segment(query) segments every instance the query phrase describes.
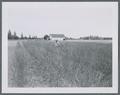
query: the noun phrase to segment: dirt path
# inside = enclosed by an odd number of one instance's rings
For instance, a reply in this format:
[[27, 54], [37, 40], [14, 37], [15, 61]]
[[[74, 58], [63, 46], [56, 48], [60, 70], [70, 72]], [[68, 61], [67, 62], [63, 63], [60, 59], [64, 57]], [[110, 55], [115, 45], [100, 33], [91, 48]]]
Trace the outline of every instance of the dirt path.
[[11, 87], [16, 86], [17, 86], [15, 76], [16, 78], [16, 72], [15, 74], [16, 70], [14, 62], [15, 63], [16, 62], [15, 55], [15, 49], [18, 42], [19, 41], [8, 41], [8, 68], [9, 66], [8, 71], [8, 85], [9, 87], [13, 86]]
[[19, 87], [23, 86], [22, 81], [23, 83], [23, 76], [22, 78], [23, 74], [22, 75], [23, 71], [22, 69], [25, 69], [21, 66], [23, 65], [17, 62], [19, 61], [16, 59], [16, 51], [18, 48], [17, 47], [18, 45], [23, 46], [22, 41], [16, 40], [12, 40], [8, 41], [8, 86], [11, 87], [16, 87], [21, 86]]

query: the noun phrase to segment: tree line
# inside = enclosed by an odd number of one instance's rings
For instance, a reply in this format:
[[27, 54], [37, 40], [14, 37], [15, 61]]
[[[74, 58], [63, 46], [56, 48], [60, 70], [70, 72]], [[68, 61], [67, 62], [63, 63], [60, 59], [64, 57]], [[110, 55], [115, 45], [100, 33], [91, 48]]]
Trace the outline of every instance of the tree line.
[[[29, 35], [28, 37], [24, 35], [23, 34], [22, 32], [20, 36], [19, 37], [15, 31], [12, 35], [12, 33], [10, 29], [8, 32], [8, 39], [14, 39], [12, 40], [17, 39], [39, 39], [50, 40], [49, 34], [48, 36], [46, 33], [46, 36], [45, 34], [43, 38], [38, 38], [37, 36], [33, 36]], [[112, 38], [110, 37], [106, 37], [92, 36], [88, 36], [84, 37], [81, 37], [77, 39], [73, 38], [69, 37], [71, 38], [66, 37], [65, 40], [81, 40], [79, 39], [88, 40], [112, 40]]]
[[10, 29], [8, 32], [8, 39], [14, 39], [12, 40], [17, 39], [37, 39], [37, 36], [33, 36], [29, 35], [28, 37], [23, 35], [23, 34], [22, 32], [21, 36], [18, 36], [16, 32], [12, 33]]

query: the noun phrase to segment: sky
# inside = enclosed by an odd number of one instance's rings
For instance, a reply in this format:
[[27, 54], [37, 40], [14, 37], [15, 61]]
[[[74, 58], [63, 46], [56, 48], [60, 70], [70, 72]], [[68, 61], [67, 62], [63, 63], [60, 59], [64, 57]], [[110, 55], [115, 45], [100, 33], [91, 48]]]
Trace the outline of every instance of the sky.
[[3, 31], [8, 32], [9, 28], [12, 32], [16, 32], [19, 37], [21, 34], [22, 33], [27, 36], [32, 35], [30, 36], [35, 36], [42, 37], [46, 34], [63, 34], [68, 37], [79, 38], [79, 37], [88, 36], [92, 35], [95, 36], [112, 37], [113, 31], [115, 27], [115, 25], [114, 20], [116, 20], [117, 14], [115, 16], [115, 12], [117, 12], [117, 3], [115, 2], [3, 2], [2, 5], [2, 19]]

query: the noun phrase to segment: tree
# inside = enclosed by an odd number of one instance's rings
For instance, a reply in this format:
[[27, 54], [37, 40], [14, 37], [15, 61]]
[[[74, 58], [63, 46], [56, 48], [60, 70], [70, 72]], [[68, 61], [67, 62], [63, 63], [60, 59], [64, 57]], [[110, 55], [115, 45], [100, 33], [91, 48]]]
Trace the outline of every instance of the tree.
[[8, 39], [19, 39], [19, 38], [16, 33], [15, 31], [14, 34], [12, 34], [10, 29], [9, 28], [8, 35]]
[[16, 33], [15, 31], [13, 37], [15, 38], [13, 39], [18, 39], [19, 38]]
[[12, 39], [12, 34], [10, 29], [9, 28], [8, 35], [8, 39]]
[[27, 39], [27, 36], [25, 36], [24, 39]]
[[50, 37], [47, 35], [45, 35], [44, 38], [44, 40], [50, 40]]
[[32, 38], [30, 34], [29, 37], [30, 40]]
[[23, 32], [21, 35], [21, 39], [23, 39]]

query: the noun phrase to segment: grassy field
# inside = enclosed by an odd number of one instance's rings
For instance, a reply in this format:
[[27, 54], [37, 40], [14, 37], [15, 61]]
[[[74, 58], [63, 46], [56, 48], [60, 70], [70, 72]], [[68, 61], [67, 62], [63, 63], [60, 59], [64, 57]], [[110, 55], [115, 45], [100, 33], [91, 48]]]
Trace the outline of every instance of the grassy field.
[[51, 41], [30, 40], [28, 41], [18, 41], [14, 47], [13, 54], [11, 54], [11, 48], [9, 45], [8, 50], [9, 55], [8, 60], [9, 68], [8, 68], [10, 73], [8, 76], [9, 86], [14, 87], [111, 87], [112, 85], [112, 43], [96, 42], [85, 42], [73, 41], [75, 42], [69, 41], [65, 41], [61, 42], [58, 46], [55, 42]]

